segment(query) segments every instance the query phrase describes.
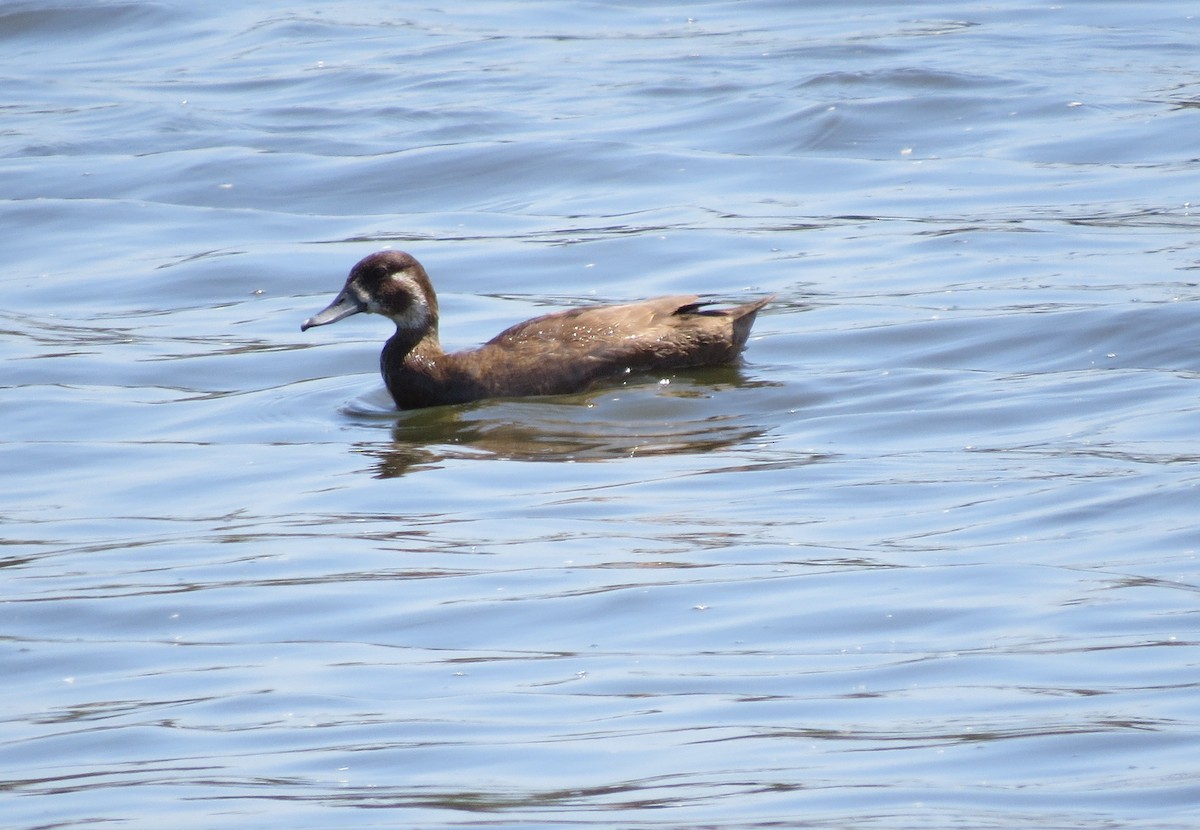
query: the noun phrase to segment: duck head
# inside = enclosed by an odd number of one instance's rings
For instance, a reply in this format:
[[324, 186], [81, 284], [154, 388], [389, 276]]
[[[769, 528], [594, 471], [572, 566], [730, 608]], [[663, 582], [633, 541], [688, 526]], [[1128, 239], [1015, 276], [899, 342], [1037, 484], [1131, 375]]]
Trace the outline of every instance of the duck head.
[[438, 317], [437, 299], [429, 279], [422, 265], [411, 255], [396, 250], [370, 254], [353, 267], [342, 290], [328, 306], [305, 321], [301, 326], [301, 332], [313, 327], [333, 323], [360, 312], [376, 313], [389, 318], [395, 323], [398, 331], [419, 339], [429, 332], [436, 332]]

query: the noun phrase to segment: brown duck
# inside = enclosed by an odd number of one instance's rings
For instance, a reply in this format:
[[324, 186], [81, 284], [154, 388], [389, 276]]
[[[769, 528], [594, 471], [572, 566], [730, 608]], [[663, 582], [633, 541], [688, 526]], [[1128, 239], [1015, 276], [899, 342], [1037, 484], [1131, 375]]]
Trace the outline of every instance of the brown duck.
[[446, 354], [438, 339], [438, 307], [435, 293], [423, 266], [407, 252], [387, 251], [369, 255], [353, 267], [343, 289], [327, 307], [302, 323], [301, 330], [332, 323], [363, 311], [390, 317], [397, 329], [381, 352], [381, 371], [389, 392], [401, 410], [460, 403], [486, 398], [562, 394], [584, 390], [600, 379], [637, 371], [655, 371], [724, 364], [735, 360], [745, 345], [757, 313], [772, 297], [725, 309], [708, 309], [697, 296], [666, 296], [632, 304], [585, 307], [544, 315], [512, 326], [478, 348]]

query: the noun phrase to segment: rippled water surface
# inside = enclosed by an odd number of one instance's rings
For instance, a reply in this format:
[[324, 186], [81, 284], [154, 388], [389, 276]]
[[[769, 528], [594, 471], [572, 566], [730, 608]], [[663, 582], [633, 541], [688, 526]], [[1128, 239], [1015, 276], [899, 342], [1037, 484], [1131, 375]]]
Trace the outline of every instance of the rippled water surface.
[[[0, 4], [0, 216], [3, 431], [0, 488], [0, 806], [6, 828], [56, 827], [1194, 828], [1200, 820], [1200, 280], [1200, 19], [1189, 2], [1023, 4], [826, 2], [337, 4], [13, 1]], [[579, 395], [394, 413], [375, 366], [388, 323], [365, 316], [301, 334], [298, 324], [329, 301], [358, 257], [388, 246], [414, 252], [438, 285], [447, 346], [469, 346], [528, 316], [588, 302], [694, 292], [733, 302], [772, 293], [741, 366], [637, 378]]]

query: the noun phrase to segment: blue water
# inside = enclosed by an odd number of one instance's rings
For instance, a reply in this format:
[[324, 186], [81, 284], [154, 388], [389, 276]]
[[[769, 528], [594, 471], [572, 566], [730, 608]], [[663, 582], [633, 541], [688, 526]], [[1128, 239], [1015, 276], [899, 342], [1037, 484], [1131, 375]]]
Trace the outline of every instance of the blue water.
[[[0, 5], [0, 343], [3, 431], [0, 437], [0, 814], [10, 828], [177, 827], [1194, 828], [1200, 820], [1200, 450], [1200, 50], [1200, 18], [1186, 2], [1022, 4], [712, 2], [691, 4], [461, 2], [443, 9], [376, 3], [9, 2]], [[734, 302], [773, 292], [740, 366], [634, 379], [579, 395], [394, 413], [375, 367], [388, 322], [363, 316], [301, 334], [298, 324], [329, 301], [357, 258], [388, 246], [418, 255], [439, 289], [446, 346], [472, 346], [522, 318], [583, 303], [692, 292]]]

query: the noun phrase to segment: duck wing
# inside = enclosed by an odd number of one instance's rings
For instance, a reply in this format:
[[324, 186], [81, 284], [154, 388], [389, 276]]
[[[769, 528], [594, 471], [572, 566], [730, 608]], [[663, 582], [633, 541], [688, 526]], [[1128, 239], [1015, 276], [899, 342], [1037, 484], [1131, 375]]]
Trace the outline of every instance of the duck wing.
[[633, 371], [660, 371], [726, 363], [735, 359], [743, 346], [756, 312], [769, 298], [733, 308], [711, 309], [695, 295], [675, 295], [630, 304], [587, 307], [548, 314], [513, 325], [476, 350], [456, 353], [452, 359], [458, 369], [493, 396], [565, 393], [584, 390], [600, 379]]
[[607, 350], [624, 342], [658, 336], [672, 328], [678, 315], [689, 313], [704, 304], [695, 295], [676, 295], [656, 298], [631, 304], [590, 306], [552, 313], [521, 322], [503, 331], [487, 343], [484, 347], [585, 354], [596, 348]]

